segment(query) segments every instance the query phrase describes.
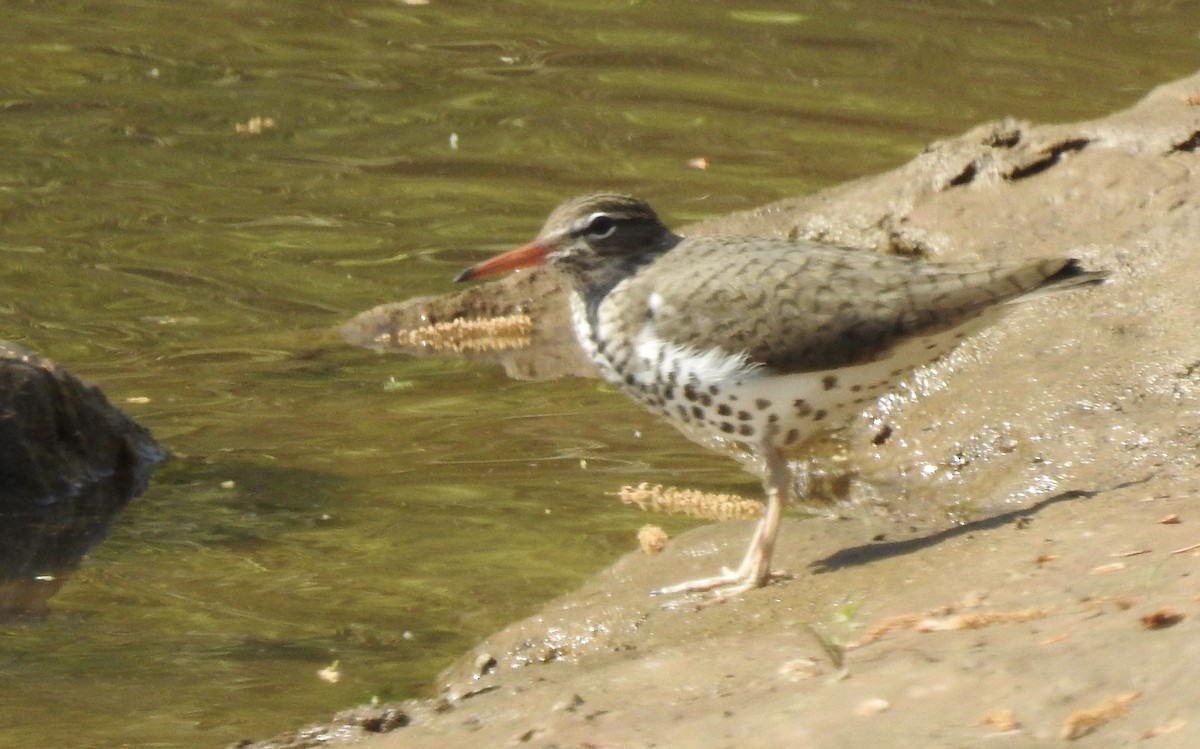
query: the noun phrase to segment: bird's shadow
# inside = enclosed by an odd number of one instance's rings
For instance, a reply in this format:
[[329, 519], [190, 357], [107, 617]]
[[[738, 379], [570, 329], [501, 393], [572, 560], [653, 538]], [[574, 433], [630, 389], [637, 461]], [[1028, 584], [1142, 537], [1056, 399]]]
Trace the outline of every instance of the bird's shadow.
[[897, 541], [866, 544], [843, 549], [822, 559], [814, 560], [809, 566], [814, 573], [824, 573], [912, 553], [962, 535], [994, 529], [1010, 523], [1016, 523], [1054, 504], [1070, 500], [1095, 497], [1101, 490], [1070, 490], [1043, 499], [1030, 506], [1017, 509], [942, 530], [929, 535]]

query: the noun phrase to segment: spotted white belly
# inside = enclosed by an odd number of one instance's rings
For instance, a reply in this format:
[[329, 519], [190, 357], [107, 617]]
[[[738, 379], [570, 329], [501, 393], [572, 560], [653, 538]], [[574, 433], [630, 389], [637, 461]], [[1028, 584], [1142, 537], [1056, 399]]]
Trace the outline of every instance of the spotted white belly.
[[731, 353], [718, 349], [699, 350], [659, 338], [652, 323], [646, 324], [631, 342], [619, 342], [598, 333], [589, 322], [581, 299], [572, 294], [572, 313], [577, 339], [607, 381], [666, 418], [690, 438], [708, 446], [744, 448], [757, 453], [763, 446], [792, 447], [821, 432], [839, 427], [890, 390], [912, 370], [932, 361], [953, 348], [964, 336], [992, 322], [991, 315], [975, 319], [959, 327], [928, 336], [918, 336], [901, 342], [875, 361], [836, 369], [794, 373], [776, 372], [753, 362], [745, 353]]

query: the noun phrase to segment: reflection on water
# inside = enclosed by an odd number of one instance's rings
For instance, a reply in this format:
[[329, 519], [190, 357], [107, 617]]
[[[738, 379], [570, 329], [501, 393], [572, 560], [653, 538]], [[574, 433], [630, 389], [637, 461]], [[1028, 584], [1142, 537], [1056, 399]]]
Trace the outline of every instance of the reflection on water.
[[[672, 225], [796, 194], [901, 163], [932, 139], [1008, 113], [1041, 121], [1083, 119], [1132, 102], [1151, 84], [1192, 71], [1199, 9], [1065, 3], [889, 2], [822, 4], [523, 2], [493, 6], [432, 3], [135, 3], [9, 4], [0, 49], [0, 314], [4, 334], [100, 385], [176, 455], [57, 596], [43, 626], [0, 632], [0, 746], [97, 745], [217, 746], [244, 736], [263, 736], [360, 701], [417, 695], [441, 666], [482, 636], [631, 548], [640, 518], [610, 496], [622, 484], [649, 480], [723, 491], [756, 484], [751, 477], [710, 458], [594, 381], [516, 384], [492, 369], [447, 360], [382, 357], [344, 345], [333, 329], [356, 312], [384, 302], [445, 291], [455, 270], [534, 233], [549, 209], [570, 194], [618, 188], [647, 197]], [[336, 685], [315, 676], [336, 659], [344, 676]], [[238, 133], [257, 116], [276, 125]]]

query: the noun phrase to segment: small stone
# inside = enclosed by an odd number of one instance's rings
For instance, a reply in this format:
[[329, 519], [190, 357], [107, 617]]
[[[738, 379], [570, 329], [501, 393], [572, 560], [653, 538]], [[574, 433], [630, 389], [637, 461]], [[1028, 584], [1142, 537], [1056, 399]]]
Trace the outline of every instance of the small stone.
[[586, 702], [579, 694], [574, 694], [569, 697], [557, 702], [552, 706], [551, 710], [555, 712], [574, 712]]
[[544, 729], [536, 728], [531, 728], [514, 737], [513, 743], [521, 744], [528, 743], [532, 741], [544, 732]]
[[481, 653], [475, 660], [473, 669], [476, 679], [494, 672], [498, 664], [496, 658], [487, 653]]
[[890, 709], [890, 704], [886, 699], [878, 698], [870, 698], [860, 702], [855, 709], [855, 713], [861, 717], [869, 717]]
[[993, 727], [997, 731], [1004, 732], [1016, 730], [1019, 726], [1013, 711], [1008, 709], [997, 709], [986, 714], [978, 721], [978, 725], [985, 725]]
[[373, 733], [386, 733], [406, 726], [411, 722], [408, 714], [399, 708], [389, 707], [373, 715], [361, 719], [358, 724], [366, 731]]
[[782, 677], [792, 682], [814, 678], [821, 675], [825, 670], [820, 662], [811, 658], [804, 657], [791, 660], [784, 663], [779, 667], [778, 674]]

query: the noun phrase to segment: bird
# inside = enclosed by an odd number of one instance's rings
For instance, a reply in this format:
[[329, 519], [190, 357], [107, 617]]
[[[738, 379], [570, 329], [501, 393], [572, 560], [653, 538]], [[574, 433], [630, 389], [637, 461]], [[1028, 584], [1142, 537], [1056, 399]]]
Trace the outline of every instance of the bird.
[[787, 460], [815, 436], [838, 428], [896, 386], [911, 372], [949, 352], [965, 337], [998, 320], [1012, 305], [1050, 292], [1104, 282], [1108, 272], [1087, 270], [1074, 258], [958, 263], [941, 263], [796, 239], [717, 235], [682, 236], [671, 231], [644, 200], [615, 192], [574, 197], [554, 209], [533, 241], [462, 270], [453, 281], [462, 282], [545, 263], [565, 277], [574, 335], [605, 381], [670, 422], [686, 436], [707, 447], [748, 456], [761, 476], [766, 504], [740, 565], [714, 575], [657, 589], [657, 594], [704, 593], [727, 599], [785, 577], [770, 566], [784, 509], [792, 498], [794, 479]]

